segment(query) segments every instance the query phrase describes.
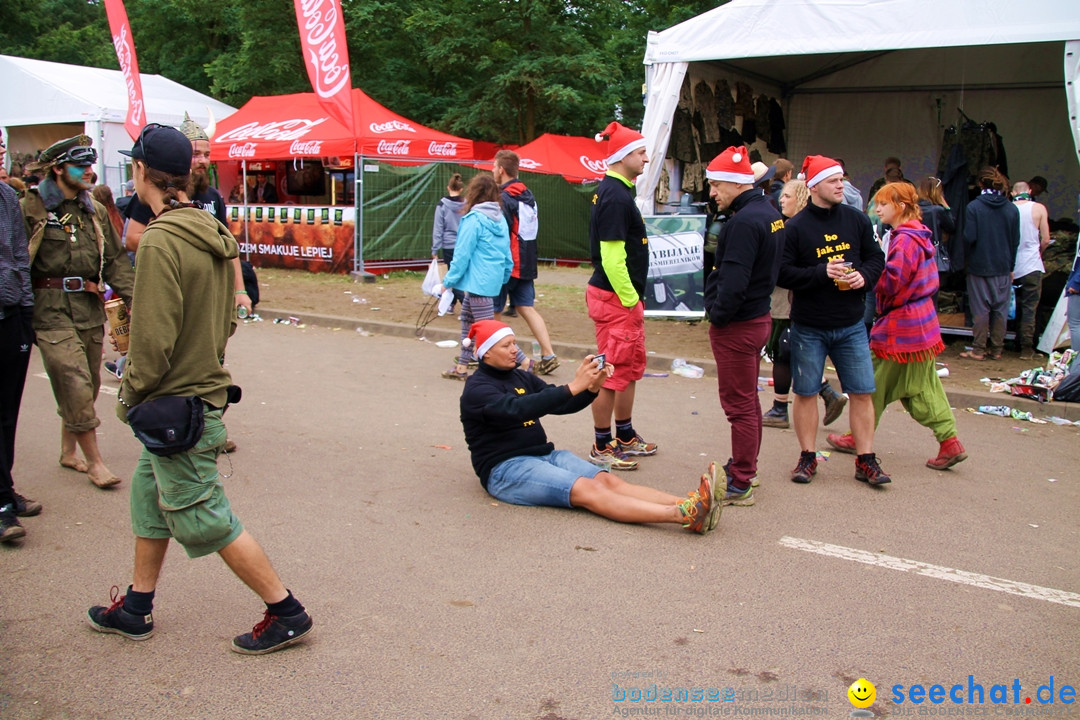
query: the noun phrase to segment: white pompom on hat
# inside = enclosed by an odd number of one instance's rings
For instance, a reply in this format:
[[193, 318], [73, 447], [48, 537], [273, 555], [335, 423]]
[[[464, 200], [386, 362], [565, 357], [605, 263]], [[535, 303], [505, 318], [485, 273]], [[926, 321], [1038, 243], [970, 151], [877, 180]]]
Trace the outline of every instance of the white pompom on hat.
[[831, 176], [837, 174], [843, 174], [843, 169], [836, 160], [820, 155], [806, 156], [798, 177], [806, 182], [807, 187], [811, 188]]
[[602, 131], [595, 136], [596, 142], [604, 142], [605, 135], [608, 139], [608, 156], [606, 160], [608, 165], [620, 161], [633, 151], [646, 146], [645, 138], [642, 134], [613, 121]]
[[481, 359], [488, 351], [504, 337], [514, 335], [513, 329], [507, 324], [494, 320], [482, 320], [473, 324], [470, 329], [468, 335], [462, 342], [462, 347], [476, 346], [475, 355]]
[[712, 160], [706, 170], [706, 176], [708, 180], [750, 185], [756, 183], [746, 147], [732, 147], [726, 149]]

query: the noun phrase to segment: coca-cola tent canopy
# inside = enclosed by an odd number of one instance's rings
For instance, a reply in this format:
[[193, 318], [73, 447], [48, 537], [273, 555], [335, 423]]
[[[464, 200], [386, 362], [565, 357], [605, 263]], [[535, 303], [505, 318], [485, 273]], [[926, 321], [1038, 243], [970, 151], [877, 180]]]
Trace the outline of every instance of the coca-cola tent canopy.
[[218, 123], [216, 136], [211, 142], [211, 159], [215, 161], [236, 160], [282, 160], [308, 157], [316, 158], [359, 155], [397, 160], [450, 161], [455, 162], [472, 161], [474, 154], [472, 141], [437, 131], [398, 115], [376, 102], [359, 89], [353, 88], [354, 127], [351, 131], [330, 117], [313, 93], [253, 98], [226, 120]]
[[520, 170], [531, 172], [562, 175], [568, 182], [581, 183], [600, 181], [606, 172], [605, 152], [606, 144], [597, 142], [593, 138], [544, 134], [516, 150], [520, 158]]

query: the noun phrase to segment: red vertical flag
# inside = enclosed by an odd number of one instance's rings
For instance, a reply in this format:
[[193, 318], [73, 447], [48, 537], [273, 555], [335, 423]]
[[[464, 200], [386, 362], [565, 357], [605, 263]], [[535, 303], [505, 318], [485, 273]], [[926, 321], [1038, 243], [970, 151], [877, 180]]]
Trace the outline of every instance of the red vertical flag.
[[128, 110], [125, 120], [125, 128], [133, 140], [137, 138], [146, 121], [143, 94], [134, 43], [123, 0], [105, 0], [105, 6], [109, 22], [112, 39], [121, 71], [124, 77], [128, 98]]
[[322, 106], [330, 116], [349, 129], [353, 129], [353, 114], [351, 77], [343, 16], [339, 0], [294, 0], [303, 57], [312, 86]]

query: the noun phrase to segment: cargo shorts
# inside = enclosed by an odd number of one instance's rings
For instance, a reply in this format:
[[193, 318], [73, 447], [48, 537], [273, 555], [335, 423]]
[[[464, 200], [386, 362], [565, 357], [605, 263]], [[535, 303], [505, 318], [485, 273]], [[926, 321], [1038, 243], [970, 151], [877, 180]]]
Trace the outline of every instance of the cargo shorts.
[[202, 437], [191, 450], [166, 457], [155, 456], [144, 448], [132, 476], [130, 500], [132, 530], [137, 537], [155, 539], [172, 538], [182, 545], [189, 557], [194, 558], [218, 552], [236, 539], [244, 531], [241, 523], [232, 512], [218, 471], [217, 458], [222, 451], [226, 440], [226, 430], [222, 420], [222, 410], [207, 407], [204, 420], [205, 425]]

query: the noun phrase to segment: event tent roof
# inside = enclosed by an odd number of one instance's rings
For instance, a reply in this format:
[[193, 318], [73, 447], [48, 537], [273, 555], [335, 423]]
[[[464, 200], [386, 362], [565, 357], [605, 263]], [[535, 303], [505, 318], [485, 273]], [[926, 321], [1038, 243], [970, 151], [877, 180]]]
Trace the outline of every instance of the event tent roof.
[[[0, 55], [0, 96], [7, 99], [0, 110], [0, 126], [16, 126], [89, 121], [124, 122], [128, 100], [126, 85], [122, 73], [118, 70], [78, 66], [10, 56]], [[235, 108], [159, 75], [140, 73], [148, 121], [177, 126], [183, 121], [185, 111], [200, 122], [207, 122], [206, 107], [210, 109], [218, 121], [232, 113]]]
[[[976, 4], [952, 0], [735, 0], [664, 31], [649, 33], [645, 55], [648, 85], [646, 114], [643, 127], [651, 157], [661, 157], [666, 152], [671, 120], [688, 63], [706, 66], [714, 72], [742, 78], [786, 101], [799, 126], [788, 124], [789, 144], [805, 152], [801, 138], [820, 152], [828, 135], [846, 138], [854, 129], [859, 136], [898, 120], [881, 116], [897, 107], [883, 105], [884, 93], [903, 95], [912, 126], [934, 122], [933, 135], [952, 120], [946, 112], [928, 113], [923, 99], [955, 101], [955, 106], [1001, 118], [1012, 112], [1028, 115], [1029, 125], [1057, 120], [1067, 92], [1071, 104], [1078, 89], [1067, 84], [1062, 65], [1069, 61], [1064, 43], [1080, 39], [1080, 4], [1072, 0], [985, 0]], [[1061, 134], [1054, 125], [1049, 138], [1024, 153], [1028, 160], [1051, 162], [1061, 157], [1057, 138], [1065, 134], [1066, 112], [1060, 112]], [[902, 154], [905, 149], [925, 153], [925, 138], [901, 143], [902, 135], [887, 127], [878, 142]], [[658, 162], [638, 188], [639, 202], [647, 208], [660, 171]], [[1076, 145], [1080, 140], [1075, 110], [1068, 114]], [[1005, 135], [1015, 149], [1020, 129], [1013, 126]], [[1066, 169], [1060, 175], [1066, 182], [1076, 174]], [[1058, 99], [1048, 107], [1046, 92]], [[798, 103], [805, 97], [818, 98], [812, 103]], [[934, 109], [948, 111], [945, 103]]]
[[[0, 106], [0, 127], [7, 128], [9, 149], [16, 153], [32, 154], [58, 140], [80, 132], [90, 135], [99, 151], [99, 171], [106, 182], [116, 187], [125, 179], [118, 170], [129, 161], [116, 151], [130, 148], [132, 140], [123, 128], [128, 98], [124, 79], [121, 71], [72, 65], [0, 55], [0, 94], [5, 100]], [[209, 122], [208, 109], [218, 121], [234, 112], [234, 108], [159, 75], [141, 74], [147, 121], [177, 126], [183, 121], [185, 112], [204, 126]]]
[[596, 142], [593, 138], [544, 134], [531, 142], [516, 149], [520, 159], [520, 170], [532, 172], [561, 175], [570, 182], [582, 183], [600, 180], [606, 171], [605, 152], [607, 144]]
[[212, 141], [211, 156], [213, 160], [275, 160], [308, 157], [352, 156], [355, 152], [366, 157], [381, 157], [387, 160], [462, 161], [473, 159], [473, 142], [426, 127], [393, 112], [375, 101], [357, 87], [353, 91], [354, 128], [349, 130], [330, 117], [312, 93], [253, 98], [225, 122], [219, 123], [216, 136]]

